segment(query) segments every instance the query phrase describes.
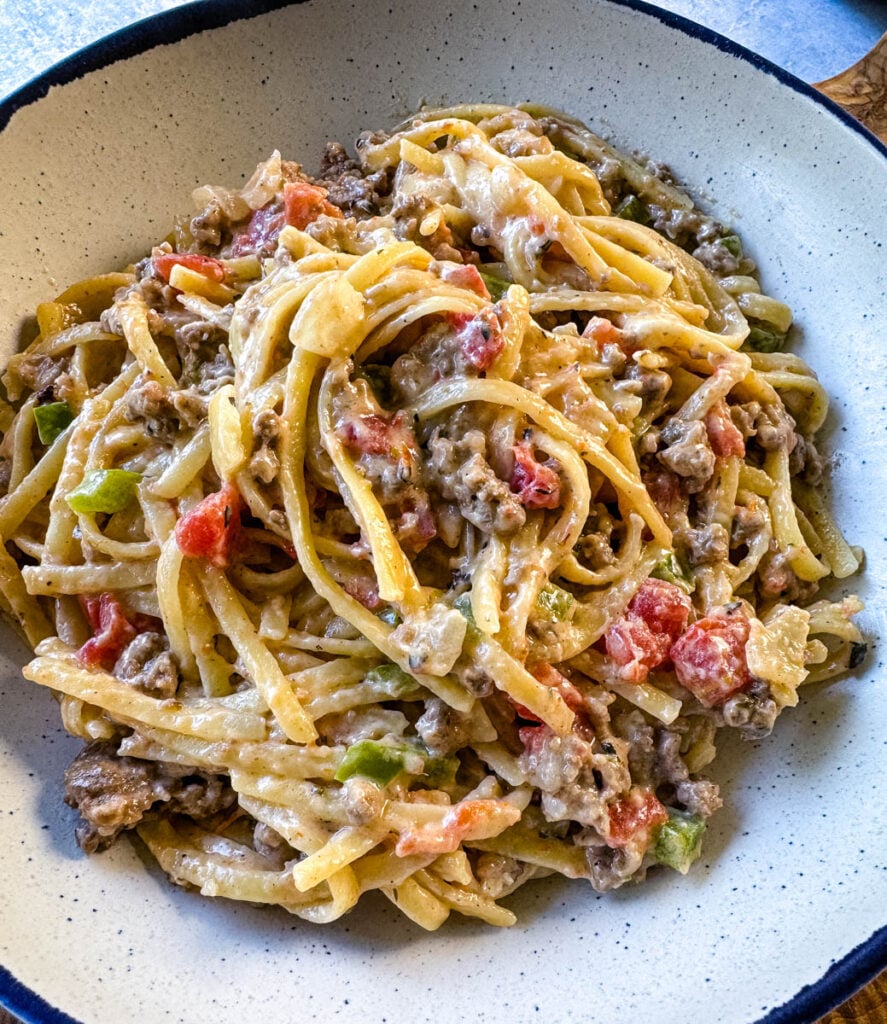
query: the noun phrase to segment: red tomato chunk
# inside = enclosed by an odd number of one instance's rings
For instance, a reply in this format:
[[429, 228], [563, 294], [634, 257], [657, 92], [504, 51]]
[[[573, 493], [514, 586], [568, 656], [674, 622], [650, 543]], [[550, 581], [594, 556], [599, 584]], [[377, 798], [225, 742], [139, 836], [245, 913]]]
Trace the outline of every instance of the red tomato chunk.
[[505, 341], [499, 320], [491, 308], [475, 314], [465, 313], [453, 313], [446, 315], [447, 322], [456, 330], [462, 356], [469, 365], [480, 371], [486, 371], [491, 367], [504, 348]]
[[605, 317], [593, 316], [588, 322], [582, 334], [582, 338], [592, 338], [597, 344], [599, 349], [608, 344], [621, 345], [623, 338], [623, 332]]
[[668, 811], [650, 790], [640, 787], [634, 787], [626, 795], [608, 806], [609, 830], [608, 845], [612, 847], [622, 847], [635, 840], [641, 840], [646, 846], [649, 842], [651, 830], [668, 820]]
[[339, 219], [343, 219], [342, 211], [327, 200], [328, 191], [324, 188], [303, 182], [287, 182], [284, 186], [284, 206], [286, 223], [298, 229], [303, 230], [320, 216], [325, 215]]
[[137, 615], [130, 619], [116, 597], [110, 593], [104, 593], [97, 597], [83, 597], [81, 602], [94, 635], [78, 650], [78, 659], [85, 667], [111, 669], [124, 650], [139, 632], [143, 632], [152, 626], [155, 621], [146, 616]]
[[211, 257], [193, 253], [168, 253], [153, 258], [155, 272], [168, 283], [173, 266], [180, 265], [214, 281], [222, 283], [225, 278], [225, 267], [221, 262]]
[[477, 268], [472, 264], [459, 264], [448, 262], [440, 263], [439, 275], [442, 280], [459, 287], [473, 292], [485, 300], [490, 301], [491, 297], [486, 285]]
[[668, 657], [671, 648], [686, 626], [691, 608], [689, 597], [676, 585], [656, 579], [646, 579], [630, 603], [625, 615], [610, 626], [604, 637], [607, 654], [617, 666], [620, 677], [629, 682], [643, 682], [650, 670], [662, 664]]
[[713, 452], [718, 457], [738, 456], [745, 457], [745, 443], [743, 435], [735, 425], [730, 415], [726, 402], [722, 398], [709, 410], [704, 419], [704, 423]]
[[245, 506], [237, 489], [231, 483], [226, 483], [219, 492], [207, 496], [192, 510], [184, 515], [176, 524], [175, 533], [177, 544], [186, 557], [207, 559], [210, 563], [220, 568], [227, 567], [239, 546], [241, 537], [241, 513]]
[[670, 654], [678, 681], [707, 707], [719, 705], [749, 684], [750, 678], [745, 649], [750, 625], [747, 616], [738, 608], [732, 612], [725, 611], [704, 618], [692, 625], [672, 647]]
[[560, 479], [558, 474], [549, 463], [540, 463], [535, 459], [531, 445], [526, 442], [521, 442], [513, 447], [515, 461], [510, 481], [510, 488], [528, 508], [556, 509], [560, 504]]
[[363, 454], [388, 456], [395, 459], [402, 458], [409, 459], [416, 448], [415, 437], [404, 412], [400, 410], [393, 417], [389, 418], [373, 413], [358, 415], [342, 424], [340, 432], [345, 444], [350, 448]]

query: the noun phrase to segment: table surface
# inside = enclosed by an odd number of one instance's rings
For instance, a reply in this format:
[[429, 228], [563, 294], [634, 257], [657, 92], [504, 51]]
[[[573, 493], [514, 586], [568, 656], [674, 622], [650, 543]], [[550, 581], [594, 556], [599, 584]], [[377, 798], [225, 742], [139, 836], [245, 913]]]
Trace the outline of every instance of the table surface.
[[[719, 32], [776, 63], [806, 81], [821, 81], [852, 65], [874, 45], [887, 28], [887, 2], [877, 0], [658, 0], [657, 6], [689, 18]], [[183, 5], [183, 0], [117, 0], [112, 4], [97, 0], [4, 0], [0, 5], [0, 99], [71, 53], [116, 30], [148, 16]], [[824, 1024], [887, 1024], [887, 972], [820, 1023]], [[16, 1024], [15, 1020], [0, 1007], [0, 1024]]]

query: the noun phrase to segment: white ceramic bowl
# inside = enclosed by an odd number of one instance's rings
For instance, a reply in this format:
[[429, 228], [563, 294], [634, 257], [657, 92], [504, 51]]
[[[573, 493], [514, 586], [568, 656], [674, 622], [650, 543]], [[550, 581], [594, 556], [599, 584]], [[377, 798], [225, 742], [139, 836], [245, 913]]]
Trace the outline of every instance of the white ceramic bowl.
[[[294, 5], [228, 1], [191, 5], [120, 33], [62, 64], [0, 106], [0, 171], [4, 200], [0, 246], [0, 342], [3, 362], [14, 346], [22, 318], [71, 280], [127, 262], [161, 236], [198, 182], [236, 182], [275, 146], [311, 165], [327, 137], [350, 141], [361, 128], [391, 125], [423, 102], [535, 100], [578, 114], [619, 143], [663, 158], [741, 233], [761, 265], [767, 289], [791, 302], [803, 332], [802, 349], [835, 397], [831, 425], [835, 504], [850, 539], [868, 550], [868, 571], [854, 585], [869, 603], [862, 624], [873, 637], [884, 632], [885, 350], [883, 335], [887, 226], [885, 150], [806, 86], [719, 37], [649, 7], [606, 0], [424, 3], [323, 0]], [[672, 1021], [786, 1024], [814, 1020], [887, 963], [886, 693], [876, 650], [861, 675], [810, 692], [765, 743], [728, 746], [716, 772], [727, 802], [710, 827], [704, 858], [685, 879], [671, 872], [602, 898], [582, 883], [538, 882], [512, 899], [520, 924], [507, 932], [455, 921], [433, 936], [417, 930], [378, 898], [322, 931], [280, 913], [212, 901], [173, 887], [127, 843], [87, 861], [72, 842], [72, 814], [62, 804], [62, 771], [78, 745], [62, 734], [52, 699], [21, 681], [18, 671], [27, 653], [6, 631], [0, 680], [0, 999], [32, 1021], [242, 1022], [338, 1021], [372, 1024]]]

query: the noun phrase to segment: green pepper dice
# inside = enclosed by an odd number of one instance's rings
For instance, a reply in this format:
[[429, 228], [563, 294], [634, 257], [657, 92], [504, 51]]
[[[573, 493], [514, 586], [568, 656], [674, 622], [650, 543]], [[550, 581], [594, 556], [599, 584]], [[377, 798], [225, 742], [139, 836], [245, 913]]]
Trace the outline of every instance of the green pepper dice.
[[55, 402], [34, 407], [34, 418], [40, 442], [44, 445], [51, 445], [62, 432], [72, 423], [75, 415], [66, 402]]
[[405, 769], [404, 750], [371, 740], [362, 740], [349, 746], [335, 776], [336, 781], [344, 782], [354, 776], [362, 776], [384, 787]]
[[738, 259], [742, 258], [743, 254], [743, 249], [741, 240], [736, 234], [724, 236], [718, 239], [718, 243], [726, 248], [732, 255]]
[[417, 685], [416, 681], [398, 666], [392, 663], [386, 663], [370, 669], [365, 676], [365, 682], [373, 684], [390, 693], [392, 697], [399, 697], [415, 689]]
[[653, 848], [653, 854], [658, 861], [686, 875], [692, 863], [698, 858], [701, 851], [702, 838], [706, 828], [704, 820], [699, 816], [669, 807], [669, 819], [658, 828]]
[[492, 300], [496, 302], [504, 296], [512, 282], [507, 281], [500, 277], [483, 269], [479, 269], [479, 273], [490, 294]]
[[363, 776], [383, 788], [399, 775], [404, 772], [417, 776], [425, 783], [435, 788], [452, 784], [459, 764], [456, 757], [437, 757], [418, 747], [383, 743], [375, 740], [361, 740], [349, 746], [334, 778], [341, 783], [354, 776]]
[[113, 513], [121, 511], [128, 506], [135, 496], [136, 486], [141, 479], [141, 474], [121, 469], [96, 469], [88, 472], [79, 485], [65, 497], [70, 508], [76, 513]]
[[630, 194], [625, 196], [619, 204], [612, 211], [614, 215], [623, 219], [630, 220], [645, 225], [651, 224], [651, 218], [648, 210], [645, 204], [634, 194]]
[[692, 593], [695, 586], [694, 582], [690, 579], [687, 573], [674, 553], [669, 552], [656, 564], [651, 572], [651, 577], [677, 585], [688, 593]]
[[551, 583], [547, 583], [540, 592], [536, 601], [536, 609], [545, 617], [557, 622], [567, 621], [572, 615], [575, 604], [575, 597], [567, 591]]

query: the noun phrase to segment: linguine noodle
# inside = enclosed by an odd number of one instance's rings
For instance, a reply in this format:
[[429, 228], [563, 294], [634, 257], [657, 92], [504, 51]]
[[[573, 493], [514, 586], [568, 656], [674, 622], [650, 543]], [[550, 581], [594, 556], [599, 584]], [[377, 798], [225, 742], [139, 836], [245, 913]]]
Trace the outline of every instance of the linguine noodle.
[[78, 840], [92, 852], [133, 828], [174, 881], [212, 895], [280, 906], [315, 923], [334, 920], [376, 888], [423, 928], [436, 929], [453, 910], [502, 926], [515, 919], [498, 901], [532, 878], [557, 873], [609, 890], [661, 864], [686, 873], [721, 797], [704, 774], [721, 728], [760, 739], [803, 685], [855, 668], [864, 653], [853, 596], [833, 603], [816, 596], [822, 582], [854, 575], [862, 554], [846, 544], [824, 501], [815, 436], [827, 414], [827, 394], [802, 359], [781, 351], [792, 317], [786, 305], [764, 294], [739, 238], [697, 209], [663, 167], [619, 153], [579, 123], [544, 110], [475, 105], [422, 113], [393, 133], [361, 136], [357, 162], [331, 144], [317, 180], [274, 152], [242, 190], [198, 189], [198, 210], [136, 266], [83, 281], [37, 309], [38, 337], [8, 365], [2, 418], [5, 495], [0, 502], [0, 603], [36, 651], [24, 677], [57, 693], [65, 727], [87, 743], [67, 775], [67, 800], [81, 812]]

